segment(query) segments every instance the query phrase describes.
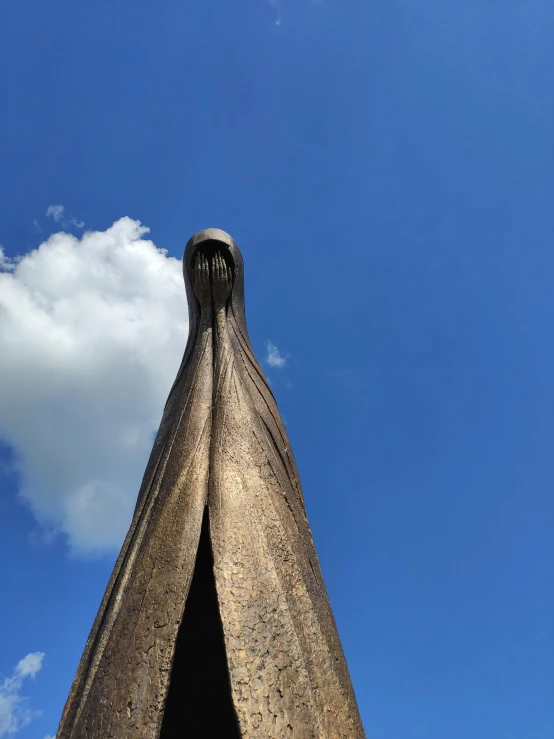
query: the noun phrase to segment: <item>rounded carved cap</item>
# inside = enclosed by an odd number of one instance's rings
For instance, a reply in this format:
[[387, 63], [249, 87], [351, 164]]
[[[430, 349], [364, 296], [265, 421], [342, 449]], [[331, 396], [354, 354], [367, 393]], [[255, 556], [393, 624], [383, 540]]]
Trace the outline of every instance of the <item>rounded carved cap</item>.
[[185, 251], [186, 251], [207, 241], [215, 241], [223, 244], [229, 247], [236, 245], [232, 237], [226, 232], [217, 228], [206, 228], [208, 229], [203, 229], [195, 233], [188, 241]]

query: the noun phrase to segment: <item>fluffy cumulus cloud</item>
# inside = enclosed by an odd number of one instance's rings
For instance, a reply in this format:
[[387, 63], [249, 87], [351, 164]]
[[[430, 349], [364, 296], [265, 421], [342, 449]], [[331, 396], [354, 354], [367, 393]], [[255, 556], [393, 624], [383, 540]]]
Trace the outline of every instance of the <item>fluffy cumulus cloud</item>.
[[19, 661], [11, 677], [5, 678], [0, 684], [0, 738], [14, 735], [30, 723], [34, 717], [39, 714], [29, 708], [28, 701], [21, 693], [24, 682], [27, 678], [34, 678], [41, 669], [44, 653], [37, 652], [29, 654]]
[[287, 361], [288, 357], [282, 354], [279, 350], [271, 341], [267, 340], [266, 343], [266, 362], [270, 367], [279, 369], [284, 367]]
[[0, 438], [13, 449], [21, 494], [48, 535], [65, 534], [73, 551], [88, 552], [118, 548], [127, 528], [157, 424], [185, 347], [188, 323], [180, 260], [169, 257], [144, 236], [149, 230], [129, 218], [122, 218], [104, 232], [87, 232], [79, 239], [67, 233], [55, 233], [35, 250], [12, 262], [3, 257], [0, 285]]

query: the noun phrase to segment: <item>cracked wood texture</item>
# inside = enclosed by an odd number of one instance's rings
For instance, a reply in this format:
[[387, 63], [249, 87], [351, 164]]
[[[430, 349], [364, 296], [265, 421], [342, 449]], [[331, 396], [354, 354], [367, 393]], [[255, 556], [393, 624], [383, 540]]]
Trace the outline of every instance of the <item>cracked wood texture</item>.
[[250, 345], [245, 322], [243, 259], [237, 246], [228, 234], [214, 228], [195, 234], [185, 248], [184, 273], [189, 305], [190, 332], [184, 358], [169, 396], [140, 491], [133, 519], [87, 642], [60, 723], [57, 739], [183, 739], [187, 737], [229, 739], [363, 739], [364, 734], [349, 675], [312, 539], [295, 462], [276, 403]]

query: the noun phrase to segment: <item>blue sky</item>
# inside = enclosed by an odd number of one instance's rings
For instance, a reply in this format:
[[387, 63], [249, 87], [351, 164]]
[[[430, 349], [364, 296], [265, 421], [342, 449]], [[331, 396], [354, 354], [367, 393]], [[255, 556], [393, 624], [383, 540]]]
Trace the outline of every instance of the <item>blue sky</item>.
[[[190, 234], [209, 225], [224, 228], [239, 242], [246, 262], [247, 317], [253, 345], [265, 365], [295, 450], [314, 535], [368, 737], [375, 739], [552, 739], [554, 735], [554, 523], [552, 441], [554, 437], [554, 246], [554, 7], [551, 0], [352, 0], [246, 0], [242, 2], [6, 0], [0, 5], [0, 244], [4, 248], [0, 319], [0, 486], [0, 735], [36, 739], [53, 736], [77, 664], [114, 560], [148, 455], [153, 433], [186, 340], [186, 315], [177, 261]], [[282, 367], [267, 362], [269, 340], [286, 360]]]

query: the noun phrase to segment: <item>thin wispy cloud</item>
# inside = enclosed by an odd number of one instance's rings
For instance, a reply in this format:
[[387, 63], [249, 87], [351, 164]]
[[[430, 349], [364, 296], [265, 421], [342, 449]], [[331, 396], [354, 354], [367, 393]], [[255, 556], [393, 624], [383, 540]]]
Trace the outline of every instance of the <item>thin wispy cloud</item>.
[[66, 216], [66, 208], [60, 204], [48, 206], [46, 213], [47, 217], [51, 217], [57, 223], [66, 228], [74, 227], [78, 229], [84, 228], [84, 222], [74, 217]]
[[36, 717], [41, 713], [31, 709], [27, 698], [22, 695], [22, 691], [25, 680], [29, 678], [34, 678], [41, 669], [45, 654], [41, 652], [27, 654], [17, 665], [11, 677], [5, 678], [0, 684], [0, 737], [13, 736], [27, 726]]
[[16, 262], [3, 257], [3, 270], [0, 275], [0, 438], [13, 450], [20, 497], [30, 508], [42, 529], [35, 542], [47, 543], [60, 532], [66, 536], [72, 551], [83, 553], [118, 549], [128, 526], [143, 472], [168, 392], [183, 354], [188, 330], [187, 306], [180, 261], [169, 257], [144, 236], [149, 230], [130, 218], [122, 218], [105, 231], [85, 233], [80, 239], [68, 233], [58, 232]]
[[274, 9], [276, 14], [275, 25], [280, 26], [282, 22], [282, 20], [280, 12], [278, 0], [267, 0], [267, 3]]
[[64, 206], [60, 204], [50, 205], [47, 209], [46, 213], [47, 217], [51, 217], [57, 223], [61, 221], [64, 216], [65, 210]]
[[265, 361], [270, 367], [279, 369], [284, 367], [288, 359], [288, 355], [282, 354], [278, 348], [270, 341], [268, 339], [265, 343], [266, 349], [266, 356]]
[[15, 269], [15, 260], [9, 258], [5, 256], [4, 249], [0, 246], [0, 270], [9, 271]]
[[[282, 6], [286, 3], [282, 0], [266, 0], [267, 4], [269, 4], [274, 10], [276, 14], [275, 25], [277, 26], [281, 26], [283, 22]], [[307, 0], [308, 4], [314, 5], [319, 4], [323, 0]]]

